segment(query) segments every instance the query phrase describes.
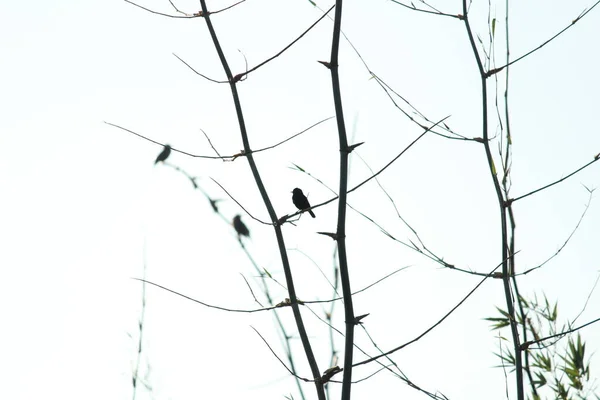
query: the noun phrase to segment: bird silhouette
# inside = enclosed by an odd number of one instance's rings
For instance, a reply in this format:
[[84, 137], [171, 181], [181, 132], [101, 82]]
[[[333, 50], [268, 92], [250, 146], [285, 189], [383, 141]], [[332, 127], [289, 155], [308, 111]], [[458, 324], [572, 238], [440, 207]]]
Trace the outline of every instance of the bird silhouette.
[[[309, 202], [307, 198], [303, 193], [301, 189], [297, 188], [296, 188], [291, 192], [293, 193], [292, 200], [294, 204], [298, 209], [303, 211], [311, 207]], [[312, 210], [308, 210], [308, 211], [312, 218], [315, 218], [315, 214]]]
[[170, 145], [166, 144], [165, 144], [162, 151], [161, 152], [157, 157], [155, 161], [155, 165], [159, 162], [164, 162], [169, 156], [171, 152], [171, 148]]
[[239, 237], [243, 236], [250, 237], [250, 233], [249, 230], [245, 224], [241, 221], [241, 217], [240, 215], [236, 215], [233, 219], [233, 226], [236, 231], [237, 232]]

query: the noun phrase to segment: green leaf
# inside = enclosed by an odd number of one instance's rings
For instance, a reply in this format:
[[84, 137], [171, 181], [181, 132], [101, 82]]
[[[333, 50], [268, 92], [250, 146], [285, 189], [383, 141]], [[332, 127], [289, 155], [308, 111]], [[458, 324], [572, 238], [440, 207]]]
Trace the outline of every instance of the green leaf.
[[550, 321], [555, 322], [557, 318], [557, 303], [556, 301], [552, 312], [550, 317]]
[[493, 18], [491, 23], [492, 31], [492, 37], [494, 37], [495, 33], [496, 22], [496, 18]]
[[547, 384], [547, 381], [544, 375], [540, 372], [536, 372], [535, 374], [536, 378], [531, 382], [537, 387], [535, 388], [539, 388]]
[[510, 365], [514, 366], [515, 364], [515, 359], [511, 352], [509, 352], [505, 355], [497, 353], [493, 353], [503, 361], [503, 365], [497, 367], [501, 367], [506, 365]]
[[532, 367], [538, 368], [542, 370], [547, 372], [551, 372], [553, 370], [552, 365], [552, 359], [548, 356], [544, 354], [540, 353], [532, 353], [531, 355], [533, 359]]
[[305, 172], [305, 170], [296, 164], [294, 163], [292, 163], [295, 167], [297, 169], [301, 171], [301, 172]]

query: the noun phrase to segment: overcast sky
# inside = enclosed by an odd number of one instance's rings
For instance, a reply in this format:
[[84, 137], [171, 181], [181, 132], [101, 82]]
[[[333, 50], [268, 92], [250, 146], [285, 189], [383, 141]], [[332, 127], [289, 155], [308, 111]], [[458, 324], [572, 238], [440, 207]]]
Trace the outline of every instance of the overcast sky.
[[[202, 18], [175, 19], [154, 15], [123, 1], [11, 1], [0, 4], [0, 131], [2, 199], [0, 210], [0, 399], [131, 399], [132, 372], [136, 363], [142, 298], [144, 267], [149, 280], [210, 304], [244, 310], [258, 308], [244, 278], [264, 305], [260, 282], [229, 221], [239, 213], [253, 235], [246, 243], [252, 258], [278, 282], [285, 283], [273, 229], [247, 215], [215, 182], [223, 186], [251, 215], [264, 222], [269, 218], [244, 157], [230, 161], [196, 158], [173, 152], [166, 165], [153, 163], [162, 147], [104, 122], [112, 123], [193, 155], [216, 155], [203, 131], [221, 155], [235, 155], [243, 148], [228, 85], [210, 82], [191, 71], [175, 54], [199, 72], [218, 81], [226, 79]], [[139, 389], [138, 399], [267, 399], [300, 398], [294, 381], [254, 330], [258, 330], [283, 360], [284, 352], [272, 312], [232, 313], [207, 308], [156, 287], [147, 287], [141, 371], [151, 389]], [[415, 229], [427, 247], [456, 267], [486, 273], [501, 261], [499, 209], [482, 144], [428, 134], [379, 177], [349, 196], [348, 203], [405, 244], [417, 239], [393, 208]], [[598, 123], [600, 8], [596, 8], [556, 40], [510, 67], [509, 93], [513, 152], [511, 197], [517, 197], [563, 177], [600, 154]], [[372, 71], [431, 121], [445, 120], [453, 130], [468, 138], [481, 137], [481, 89], [476, 65], [463, 24], [459, 19], [414, 12], [390, 1], [349, 1], [344, 4], [343, 29]], [[600, 186], [600, 164], [594, 164], [565, 182], [515, 203], [517, 271], [537, 266], [557, 252], [588, 210], [567, 246], [545, 266], [520, 278], [521, 295], [558, 301], [560, 325], [576, 318], [575, 326], [600, 317], [600, 292], [592, 290], [599, 275], [600, 203], [587, 190]], [[364, 326], [384, 351], [411, 340], [435, 323], [481, 281], [480, 277], [446, 269], [391, 239], [361, 214], [349, 209], [347, 240], [352, 289], [358, 291], [397, 269], [407, 268], [355, 297], [355, 314], [369, 313]], [[500, 280], [488, 280], [443, 324], [393, 357], [407, 377], [430, 392], [441, 392], [450, 399], [497, 399], [514, 398], [514, 376], [496, 367], [499, 337], [482, 318], [496, 316], [495, 306], [506, 307]], [[273, 145], [334, 114], [329, 70], [317, 62], [330, 60], [332, 22], [326, 18], [286, 53], [254, 72], [238, 85], [252, 149]], [[341, 42], [340, 71], [346, 124], [351, 143], [366, 142], [351, 154], [351, 188], [385, 165], [423, 132], [392, 103], [346, 40]], [[278, 216], [294, 212], [290, 190], [300, 186], [314, 205], [329, 199], [338, 186], [339, 148], [334, 118], [276, 148], [254, 155]], [[323, 14], [308, 1], [250, 0], [211, 18], [235, 75], [277, 53]], [[333, 202], [283, 228], [300, 300], [331, 299], [335, 249], [331, 239], [315, 233], [335, 231], [338, 204]], [[511, 59], [530, 51], [571, 23], [591, 0], [511, 2], [510, 21]], [[427, 398], [386, 371], [353, 386], [354, 398]], [[330, 307], [318, 304], [301, 308], [321, 371], [329, 367], [331, 352], [329, 330], [320, 319]], [[488, 2], [475, 0], [470, 8], [473, 27], [489, 51]], [[600, 323], [581, 331], [592, 359], [592, 382], [599, 379]], [[496, 18], [496, 66], [504, 64], [504, 3], [492, 4], [491, 18]], [[311, 378], [302, 349], [295, 335], [291, 342], [300, 376]], [[490, 134], [500, 135], [493, 79], [490, 83]], [[434, 6], [447, 14], [462, 14], [460, 1], [437, 1]], [[193, 176], [206, 195], [219, 200], [220, 215], [215, 214], [203, 193], [173, 165]], [[357, 344], [370, 355], [378, 354], [362, 328], [357, 328]], [[168, 0], [143, 0], [143, 6], [174, 15]], [[274, 281], [269, 282], [275, 302], [283, 301], [288, 293]], [[373, 363], [353, 371], [357, 381], [380, 368]], [[290, 333], [295, 332], [290, 309], [278, 311]], [[198, 1], [176, 1], [182, 11], [198, 12]], [[343, 331], [343, 307], [337, 303], [332, 321]], [[231, 5], [231, 1], [209, 1], [211, 11]], [[315, 398], [313, 384], [304, 384], [306, 398]], [[343, 350], [343, 338], [334, 332], [336, 350]], [[498, 166], [498, 136], [491, 147]], [[338, 397], [339, 384], [331, 384], [333, 399]], [[327, 10], [333, 3], [317, 1], [318, 6]], [[410, 107], [392, 95], [405, 111]], [[356, 361], [367, 358], [356, 349]]]

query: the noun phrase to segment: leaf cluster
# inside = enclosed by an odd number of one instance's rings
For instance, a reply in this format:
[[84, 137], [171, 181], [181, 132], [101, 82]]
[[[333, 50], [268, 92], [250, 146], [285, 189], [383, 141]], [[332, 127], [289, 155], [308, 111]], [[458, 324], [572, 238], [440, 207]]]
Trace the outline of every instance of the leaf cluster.
[[[544, 340], [544, 338], [557, 335], [571, 328], [571, 321], [558, 327], [558, 303], [551, 304], [545, 295], [540, 302], [535, 294], [531, 301], [519, 296], [519, 304], [522, 311], [516, 314], [516, 319], [521, 331], [524, 341], [529, 340], [541, 341], [535, 346], [530, 346], [522, 350], [525, 361], [523, 368], [525, 375], [529, 378], [530, 390], [529, 399], [536, 400], [548, 399], [565, 400], [582, 400], [593, 399], [600, 400], [600, 395], [596, 393], [596, 386], [593, 382], [589, 383], [590, 373], [590, 366], [589, 355], [585, 354], [586, 345], [579, 332], [575, 335], [569, 334]], [[513, 350], [504, 344], [506, 340], [501, 333], [505, 328], [510, 326], [510, 314], [505, 310], [496, 306], [498, 316], [484, 318], [491, 323], [491, 330], [498, 330], [501, 340], [499, 352], [495, 353], [501, 361], [500, 367], [515, 369], [515, 356]], [[561, 345], [560, 340], [567, 336], [567, 345]]]

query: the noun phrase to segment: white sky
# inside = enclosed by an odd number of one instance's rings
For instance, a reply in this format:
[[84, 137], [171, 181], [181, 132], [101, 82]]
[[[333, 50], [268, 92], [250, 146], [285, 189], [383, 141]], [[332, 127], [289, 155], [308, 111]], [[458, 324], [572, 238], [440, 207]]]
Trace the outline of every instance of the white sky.
[[[180, 173], [164, 165], [152, 166], [161, 147], [103, 123], [111, 122], [193, 154], [214, 155], [200, 129], [205, 130], [221, 154], [236, 154], [242, 146], [228, 86], [215, 84], [198, 77], [171, 54], [177, 54], [197, 70], [216, 79], [225, 79], [203, 20], [166, 19], [119, 1], [33, 1], [0, 4], [0, 129], [2, 200], [0, 211], [0, 399], [131, 399], [142, 285], [130, 278], [142, 276], [145, 259], [148, 279], [210, 304], [243, 309], [256, 308], [241, 273], [260, 297], [257, 275], [239, 246], [231, 227], [213, 212], [205, 198]], [[257, 328], [282, 358], [284, 354], [271, 313], [233, 314], [209, 309], [153, 287], [148, 287], [143, 356], [152, 392], [140, 391], [138, 399], [244, 398], [254, 399], [298, 397], [296, 385], [250, 326]], [[600, 35], [600, 9], [595, 9], [567, 33], [510, 69], [511, 126], [513, 135], [513, 198], [569, 174], [600, 152], [600, 138], [596, 118], [600, 109], [597, 40]], [[480, 83], [463, 24], [459, 20], [412, 12], [388, 1], [352, 1], [345, 4], [343, 28], [372, 70], [433, 121], [451, 115], [447, 123], [466, 137], [481, 136]], [[499, 212], [481, 144], [427, 136], [382, 175], [380, 181], [428, 246], [447, 261], [463, 268], [486, 272], [500, 262]], [[383, 350], [409, 341], [439, 319], [475, 286], [480, 278], [444, 269], [387, 238], [372, 224], [349, 209], [347, 238], [353, 290], [359, 290], [402, 266], [411, 267], [354, 298], [356, 314], [370, 313], [364, 324]], [[494, 355], [499, 340], [483, 318], [495, 315], [495, 306], [505, 306], [500, 280], [488, 281], [438, 329], [392, 357], [409, 377], [424, 388], [457, 399], [506, 399], [504, 375]], [[272, 145], [333, 114], [330, 74], [317, 60], [329, 60], [332, 24], [325, 19], [297, 45], [238, 84], [252, 147]], [[374, 169], [379, 169], [422, 132], [397, 110], [344, 41], [339, 63], [346, 120], [353, 142], [366, 142], [351, 156], [351, 187], [370, 175], [359, 155]], [[308, 1], [249, 1], [212, 18], [235, 74], [253, 66], [280, 50], [321, 15]], [[575, 226], [589, 198], [586, 189], [600, 186], [600, 165], [594, 165], [564, 183], [515, 204], [519, 271], [535, 266], [556, 252]], [[301, 186], [313, 204], [329, 199], [331, 193], [314, 179], [289, 168], [294, 162], [334, 189], [338, 184], [338, 143], [333, 119], [273, 150], [255, 156], [278, 216], [293, 212], [290, 190]], [[558, 300], [560, 321], [572, 320], [583, 308], [599, 273], [600, 204], [595, 193], [589, 211], [568, 246], [545, 267], [520, 279], [520, 290], [527, 296], [546, 294], [551, 301]], [[283, 228], [300, 299], [330, 299], [331, 288], [311, 259], [331, 278], [333, 241], [314, 232], [334, 230], [338, 207], [333, 203]], [[242, 211], [210, 178], [217, 180], [256, 217], [266, 221], [268, 217], [244, 158], [225, 163], [173, 154], [169, 160], [197, 177], [202, 188], [217, 199], [227, 220]], [[591, 1], [532, 1], [511, 7], [511, 53], [515, 58], [538, 45], [575, 19]], [[349, 196], [349, 202], [401, 240], [414, 240], [375, 181]], [[280, 282], [284, 280], [272, 228], [244, 216], [253, 238], [247, 245], [254, 258]], [[384, 371], [353, 387], [354, 398], [426, 398]], [[305, 308], [303, 314], [321, 370], [329, 367], [329, 331]], [[471, 17], [475, 31], [486, 41], [487, 2], [474, 1]], [[600, 293], [594, 292], [576, 325], [600, 317]], [[589, 355], [600, 349], [600, 325], [581, 330]], [[301, 376], [310, 376], [298, 339], [292, 342]], [[496, 36], [504, 37], [503, 3], [492, 7], [497, 16]], [[168, 0], [145, 0], [143, 6], [172, 13]], [[447, 13], [460, 14], [460, 2], [437, 2], [436, 6]], [[359, 327], [356, 342], [372, 355], [377, 353]], [[198, 11], [197, 1], [176, 2], [181, 10]], [[370, 375], [376, 365], [355, 369], [356, 379]], [[336, 305], [335, 326], [343, 330], [343, 310]], [[281, 316], [293, 332], [292, 310], [282, 310]], [[592, 360], [592, 380], [599, 379], [598, 354]], [[275, 300], [282, 301], [287, 293], [273, 285]], [[208, 3], [212, 10], [232, 4], [221, 0]], [[304, 384], [308, 398], [315, 398], [312, 384]], [[337, 350], [343, 350], [343, 340], [336, 335]], [[504, 57], [499, 43], [498, 66]], [[311, 307], [321, 317], [324, 308]], [[326, 10], [331, 3], [316, 2]], [[513, 376], [508, 381], [512, 399]]]

